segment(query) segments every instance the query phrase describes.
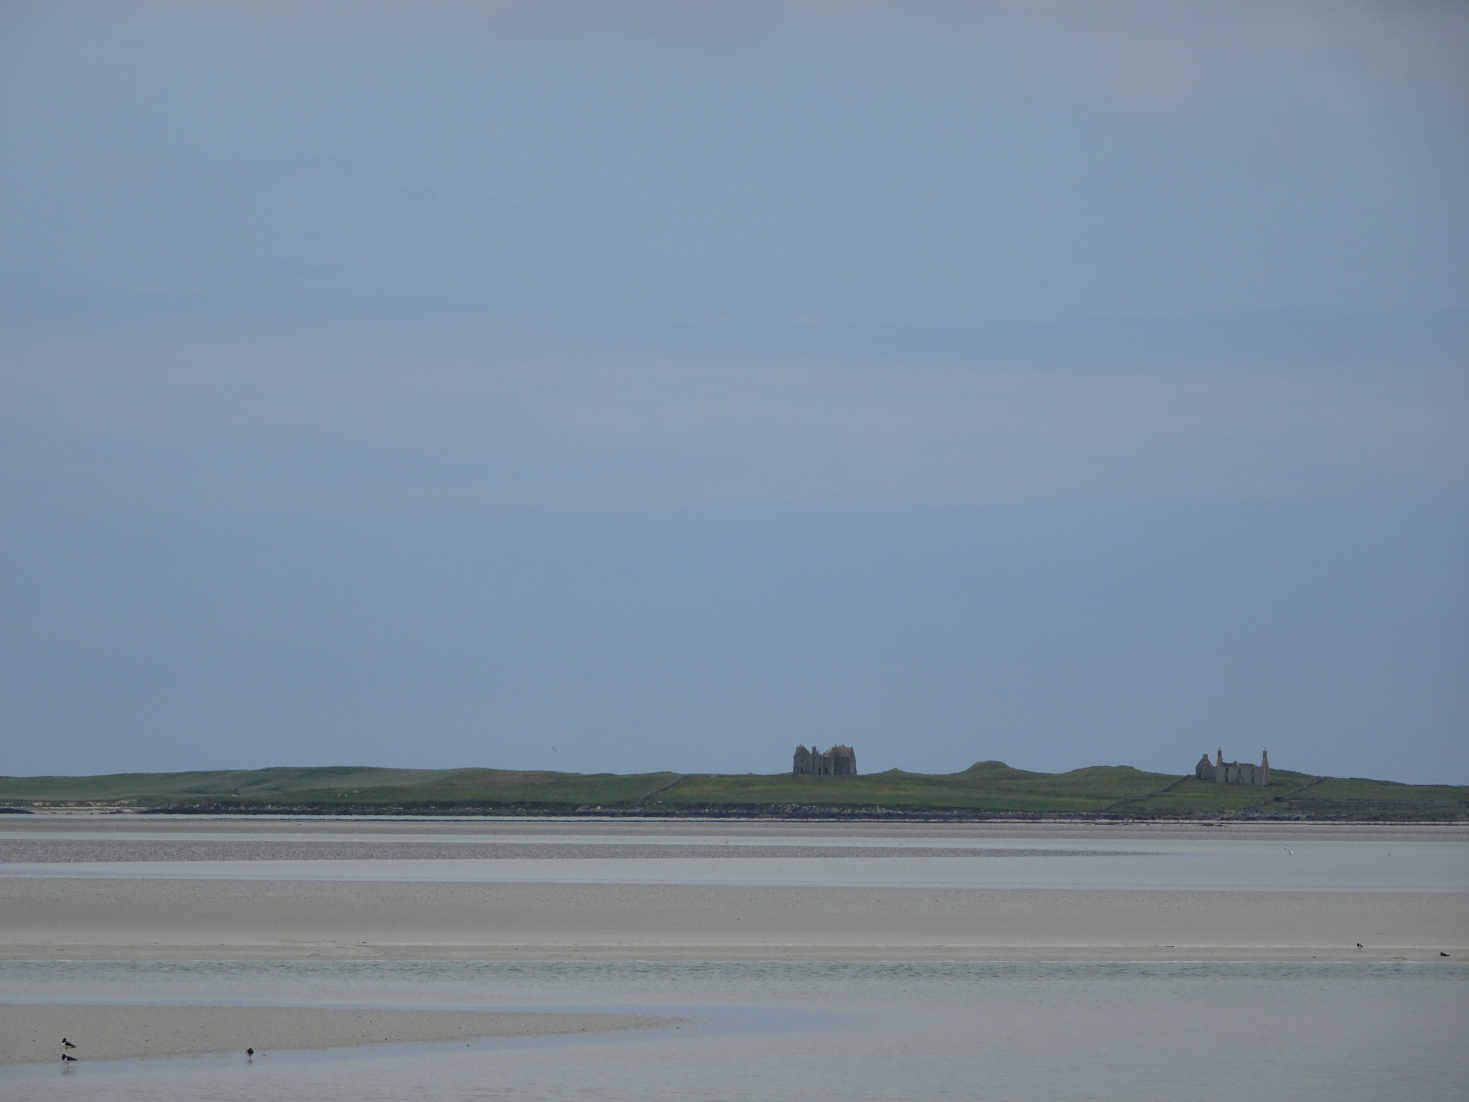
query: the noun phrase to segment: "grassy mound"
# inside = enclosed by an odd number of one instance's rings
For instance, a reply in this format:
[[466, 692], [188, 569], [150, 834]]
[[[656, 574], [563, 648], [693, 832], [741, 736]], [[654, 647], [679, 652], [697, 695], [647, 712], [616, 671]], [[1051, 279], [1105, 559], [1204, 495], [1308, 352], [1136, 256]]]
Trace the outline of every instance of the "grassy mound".
[[346, 766], [62, 777], [0, 777], [0, 803], [22, 810], [67, 806], [186, 812], [285, 812], [341, 814], [459, 813], [736, 815], [1133, 818], [1150, 819], [1236, 818], [1423, 821], [1469, 819], [1469, 786], [1409, 785], [1362, 779], [1323, 778], [1273, 769], [1269, 786], [1227, 786], [1122, 766], [1092, 766], [1055, 774], [1019, 770], [997, 761], [982, 761], [954, 774], [917, 774], [895, 769], [876, 774], [836, 777], [751, 774], [586, 774], [485, 769], [417, 770]]

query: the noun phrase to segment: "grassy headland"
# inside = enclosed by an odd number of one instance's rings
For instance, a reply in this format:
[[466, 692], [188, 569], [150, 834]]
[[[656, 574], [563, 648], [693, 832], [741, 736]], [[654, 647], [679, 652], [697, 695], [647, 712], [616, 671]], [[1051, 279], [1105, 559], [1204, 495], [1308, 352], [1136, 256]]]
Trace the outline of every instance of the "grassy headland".
[[847, 777], [740, 774], [591, 774], [483, 769], [415, 770], [362, 767], [273, 768], [257, 770], [118, 774], [77, 777], [0, 777], [0, 803], [17, 810], [79, 807], [157, 812], [352, 814], [590, 814], [979, 819], [1012, 817], [1098, 819], [1469, 820], [1469, 786], [1410, 785], [1384, 781], [1319, 777], [1274, 769], [1267, 787], [1227, 786], [1121, 766], [1094, 766], [1057, 774], [1030, 772], [989, 760], [952, 774], [916, 774], [898, 770]]

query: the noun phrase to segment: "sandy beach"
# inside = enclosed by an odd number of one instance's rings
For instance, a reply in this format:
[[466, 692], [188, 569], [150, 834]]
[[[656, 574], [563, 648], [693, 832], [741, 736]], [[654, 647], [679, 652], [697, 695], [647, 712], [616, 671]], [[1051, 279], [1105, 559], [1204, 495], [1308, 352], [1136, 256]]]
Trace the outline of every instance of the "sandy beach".
[[979, 891], [664, 885], [464, 884], [0, 878], [0, 959], [247, 959], [1016, 960], [1030, 959], [1149, 960], [1438, 959], [1469, 958], [1469, 895], [1452, 893]]

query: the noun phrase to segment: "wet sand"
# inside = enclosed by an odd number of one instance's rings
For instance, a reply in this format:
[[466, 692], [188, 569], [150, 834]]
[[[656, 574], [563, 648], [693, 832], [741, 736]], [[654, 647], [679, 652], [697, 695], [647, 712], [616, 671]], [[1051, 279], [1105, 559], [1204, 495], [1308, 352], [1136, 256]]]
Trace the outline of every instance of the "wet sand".
[[[44, 876], [0, 876], [0, 960], [245, 961], [341, 960], [712, 961], [1431, 961], [1450, 969], [1469, 963], [1469, 883], [1460, 891], [955, 889], [946, 887], [655, 883], [380, 881], [318, 879], [144, 878], [105, 874], [69, 875], [58, 868]], [[71, 1036], [84, 1060], [225, 1053], [300, 1048], [597, 1032], [653, 1027], [670, 1020], [626, 1015], [431, 1010], [216, 1006], [0, 1005], [0, 1064], [59, 1060], [61, 1035]], [[114, 821], [86, 825], [105, 832], [105, 840], [64, 834], [74, 823], [57, 818], [15, 828], [62, 845], [53, 861], [79, 852], [96, 862], [111, 838], [176, 833], [191, 847], [218, 830], [231, 836], [288, 832], [291, 846], [358, 829], [340, 824]], [[1045, 844], [1077, 835], [1076, 827], [893, 828], [749, 823], [737, 827], [742, 844], [770, 835], [810, 846], [920, 839], [938, 845], [989, 838]], [[373, 845], [383, 851], [393, 835], [528, 837], [549, 855], [605, 858], [607, 848], [586, 850], [585, 824], [372, 823]], [[1235, 831], [1239, 838], [1297, 844], [1310, 839], [1458, 839], [1461, 830], [1302, 827]], [[730, 841], [724, 829], [701, 824], [617, 824], [596, 829], [623, 842]], [[1125, 849], [1130, 839], [1210, 837], [1201, 827], [1123, 828], [1097, 835]]]
[[84, 1061], [234, 1052], [244, 1061], [246, 1048], [255, 1048], [255, 1060], [265, 1061], [276, 1050], [325, 1048], [367, 1044], [470, 1040], [489, 1037], [527, 1037], [651, 1028], [674, 1023], [678, 1019], [628, 1015], [422, 1010], [369, 1010], [292, 1007], [0, 1004], [0, 1064], [60, 1062], [62, 1036], [76, 1043], [72, 1055]]
[[713, 960], [1178, 960], [1440, 959], [1469, 960], [1469, 893], [1121, 891], [993, 891], [669, 885], [514, 884], [19, 878], [0, 880], [0, 960], [342, 959]]

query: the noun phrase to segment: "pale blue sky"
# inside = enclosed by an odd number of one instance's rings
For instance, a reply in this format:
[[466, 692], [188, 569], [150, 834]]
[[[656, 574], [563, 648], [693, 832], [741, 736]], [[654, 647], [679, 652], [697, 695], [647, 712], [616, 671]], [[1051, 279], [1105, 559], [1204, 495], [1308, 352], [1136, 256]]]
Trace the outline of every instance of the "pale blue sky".
[[1469, 783], [1469, 485], [1469, 221], [1469, 12], [1442, 4], [1056, 4], [696, 3], [330, 3], [9, 4], [0, 15], [0, 681], [5, 774], [338, 763], [777, 772], [796, 742], [853, 742], [862, 768], [949, 771], [989, 757], [1044, 771], [1111, 762], [1181, 773], [1205, 750], [1316, 772]]

